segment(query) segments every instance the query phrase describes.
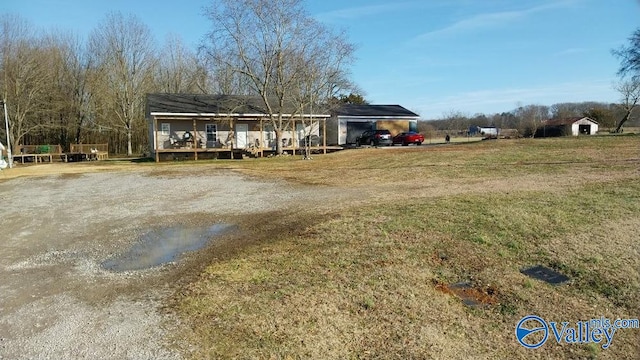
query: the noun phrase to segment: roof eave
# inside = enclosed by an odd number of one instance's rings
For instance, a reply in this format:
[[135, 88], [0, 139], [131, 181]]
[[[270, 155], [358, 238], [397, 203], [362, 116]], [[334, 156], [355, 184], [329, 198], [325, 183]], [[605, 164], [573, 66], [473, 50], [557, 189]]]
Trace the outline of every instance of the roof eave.
[[421, 117], [420, 116], [416, 116], [396, 115], [388, 115], [384, 116], [374, 115], [337, 115], [337, 117], [361, 118], [371, 118], [375, 117], [377, 119], [413, 119], [417, 120]]
[[[266, 114], [254, 113], [256, 114], [248, 113], [247, 114], [241, 113], [232, 113], [228, 114], [222, 113], [183, 113], [161, 112], [150, 112], [150, 116], [164, 116], [187, 117], [269, 117], [270, 115]], [[324, 114], [305, 114], [301, 115], [297, 114], [282, 114], [282, 116], [287, 117], [302, 117], [306, 118], [315, 117], [323, 117], [328, 118], [332, 115]]]

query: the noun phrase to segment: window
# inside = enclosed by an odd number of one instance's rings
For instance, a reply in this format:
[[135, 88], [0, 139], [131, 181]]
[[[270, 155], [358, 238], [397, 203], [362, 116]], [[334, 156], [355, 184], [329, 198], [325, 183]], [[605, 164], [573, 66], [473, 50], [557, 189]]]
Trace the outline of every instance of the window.
[[170, 135], [170, 123], [161, 123], [161, 135]]
[[208, 142], [216, 142], [217, 140], [217, 125], [215, 124], [206, 124], [205, 126], [207, 143]]

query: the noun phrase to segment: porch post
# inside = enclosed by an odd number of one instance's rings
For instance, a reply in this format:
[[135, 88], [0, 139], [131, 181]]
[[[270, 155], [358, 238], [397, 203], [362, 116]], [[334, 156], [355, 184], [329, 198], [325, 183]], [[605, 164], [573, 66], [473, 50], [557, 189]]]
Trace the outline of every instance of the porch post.
[[327, 153], [326, 144], [326, 123], [327, 117], [323, 118], [323, 154], [325, 154]]
[[291, 123], [292, 125], [292, 143], [293, 151], [292, 149], [293, 154], [291, 155], [295, 155], [297, 142], [297, 134], [296, 127], [295, 118], [292, 117]]
[[235, 140], [235, 136], [236, 136], [234, 127], [235, 125], [234, 119], [232, 117], [230, 120], [230, 134], [232, 135], [229, 139], [229, 135], [227, 136], [231, 143], [230, 144], [229, 148], [231, 149], [231, 152], [233, 152]]
[[260, 146], [259, 150], [260, 154], [260, 157], [263, 157], [264, 141], [264, 132], [263, 123], [263, 119], [261, 116], [260, 121]]
[[196, 124], [196, 120], [194, 117], [193, 122], [193, 128], [194, 136], [193, 140], [194, 154], [194, 160], [198, 160], [198, 147], [197, 145], [198, 141], [197, 128]]
[[157, 126], [157, 119], [154, 115], [153, 117], [154, 121], [153, 126], [153, 130], [154, 140], [152, 146], [154, 147], [155, 159], [155, 160], [158, 164], [159, 160], [158, 145]]

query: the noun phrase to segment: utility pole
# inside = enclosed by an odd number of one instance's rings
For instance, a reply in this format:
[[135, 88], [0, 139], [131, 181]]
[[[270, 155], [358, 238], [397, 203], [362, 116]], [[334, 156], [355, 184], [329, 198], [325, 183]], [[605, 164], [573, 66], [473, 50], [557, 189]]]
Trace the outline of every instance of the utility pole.
[[2, 99], [2, 104], [4, 109], [5, 125], [6, 134], [8, 162], [9, 168], [13, 168], [13, 161], [11, 149], [10, 135], [9, 130], [8, 115], [7, 108], [6, 99]]

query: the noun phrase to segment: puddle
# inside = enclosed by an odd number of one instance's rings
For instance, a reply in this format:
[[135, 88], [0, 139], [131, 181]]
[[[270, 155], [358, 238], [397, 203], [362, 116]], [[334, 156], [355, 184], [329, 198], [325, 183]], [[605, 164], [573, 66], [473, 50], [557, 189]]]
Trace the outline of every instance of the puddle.
[[142, 235], [138, 242], [131, 247], [128, 251], [115, 257], [108, 259], [101, 263], [101, 267], [107, 270], [118, 272], [147, 269], [174, 261], [183, 253], [197, 250], [205, 246], [214, 236], [226, 233], [235, 229], [235, 226], [227, 224], [215, 224], [209, 227], [193, 227], [175, 226], [156, 229]]

